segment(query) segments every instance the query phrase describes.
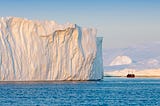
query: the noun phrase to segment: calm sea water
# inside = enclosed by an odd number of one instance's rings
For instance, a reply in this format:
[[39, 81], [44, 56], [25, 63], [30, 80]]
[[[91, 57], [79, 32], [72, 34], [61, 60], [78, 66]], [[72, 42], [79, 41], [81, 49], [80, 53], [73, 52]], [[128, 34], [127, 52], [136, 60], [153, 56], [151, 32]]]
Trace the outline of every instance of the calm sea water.
[[120, 78], [106, 77], [101, 81], [97, 81], [75, 82], [40, 82], [36, 83], [32, 82], [28, 83], [23, 82], [11, 83], [0, 83], [0, 106], [6, 105], [7, 106], [16, 106], [18, 105], [23, 106], [21, 105], [30, 106], [41, 106], [72, 105], [79, 106], [84, 105], [89, 106], [93, 105], [118, 106], [120, 105], [125, 106], [123, 105], [135, 106], [139, 105], [144, 106], [160, 106], [160, 79], [152, 78], [135, 78], [131, 79], [125, 78]]

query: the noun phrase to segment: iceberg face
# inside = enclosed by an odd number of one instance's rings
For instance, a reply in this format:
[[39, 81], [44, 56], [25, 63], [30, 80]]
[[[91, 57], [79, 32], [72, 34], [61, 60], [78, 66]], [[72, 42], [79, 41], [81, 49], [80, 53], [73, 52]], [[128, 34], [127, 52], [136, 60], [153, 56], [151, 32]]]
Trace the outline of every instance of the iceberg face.
[[96, 29], [82, 28], [74, 24], [70, 24], [68, 23], [64, 25], [60, 25], [53, 21], [34, 21], [20, 18], [10, 17], [8, 18], [0, 18], [0, 81], [25, 81], [48, 80], [98, 80], [102, 78], [103, 74], [102, 48], [102, 38], [96, 38]]

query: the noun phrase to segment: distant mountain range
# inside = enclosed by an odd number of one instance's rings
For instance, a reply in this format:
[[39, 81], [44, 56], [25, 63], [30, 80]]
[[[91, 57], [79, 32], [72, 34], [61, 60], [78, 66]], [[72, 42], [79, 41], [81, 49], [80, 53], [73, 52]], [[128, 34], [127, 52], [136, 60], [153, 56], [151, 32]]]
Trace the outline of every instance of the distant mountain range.
[[[160, 42], [153, 42], [151, 43], [147, 43], [131, 46], [130, 46], [126, 48], [107, 49], [103, 50], [103, 60], [104, 70], [107, 71], [117, 71], [129, 69], [138, 70], [147, 70], [156, 69], [160, 69]], [[116, 65], [112, 64], [113, 63], [115, 63], [115, 64]], [[114, 62], [119, 62], [117, 63]]]

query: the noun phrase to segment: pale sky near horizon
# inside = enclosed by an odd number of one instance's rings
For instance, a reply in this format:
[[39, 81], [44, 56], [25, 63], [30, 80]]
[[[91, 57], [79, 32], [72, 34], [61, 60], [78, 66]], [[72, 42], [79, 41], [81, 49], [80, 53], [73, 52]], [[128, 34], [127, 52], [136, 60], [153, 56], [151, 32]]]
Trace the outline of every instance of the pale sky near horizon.
[[151, 42], [160, 41], [160, 0], [2, 0], [0, 2], [0, 16], [2, 17], [10, 16], [23, 17], [31, 19], [48, 20], [54, 20], [59, 23], [64, 24], [62, 23], [68, 22], [75, 23], [81, 26], [88, 27], [96, 27], [98, 30], [98, 36], [104, 36], [103, 44], [103, 48], [120, 48], [125, 47], [139, 43]]

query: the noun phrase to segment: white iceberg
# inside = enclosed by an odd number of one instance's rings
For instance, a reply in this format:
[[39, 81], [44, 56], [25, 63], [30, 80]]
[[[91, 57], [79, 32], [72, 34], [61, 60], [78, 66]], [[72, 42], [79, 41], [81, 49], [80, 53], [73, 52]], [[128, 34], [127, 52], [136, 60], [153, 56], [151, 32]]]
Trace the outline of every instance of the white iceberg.
[[97, 80], [102, 79], [103, 75], [102, 47], [102, 38], [96, 38], [96, 29], [90, 28], [82, 28], [74, 24], [70, 24], [68, 23], [64, 25], [60, 25], [53, 21], [34, 21], [20, 18], [12, 17], [5, 18], [0, 18], [0, 81], [26, 81], [49, 80]]
[[122, 65], [131, 64], [132, 62], [131, 58], [127, 56], [117, 56], [110, 64], [110, 66]]

